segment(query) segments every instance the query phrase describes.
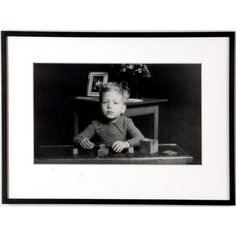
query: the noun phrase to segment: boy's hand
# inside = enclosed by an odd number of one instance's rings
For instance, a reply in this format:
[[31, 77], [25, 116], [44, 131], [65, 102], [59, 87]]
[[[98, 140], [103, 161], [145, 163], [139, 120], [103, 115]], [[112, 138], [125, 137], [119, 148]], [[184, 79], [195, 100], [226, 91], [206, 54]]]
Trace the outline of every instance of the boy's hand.
[[120, 152], [124, 149], [126, 149], [130, 147], [130, 146], [129, 142], [117, 141], [113, 143], [112, 148], [115, 152]]
[[84, 137], [80, 143], [81, 146], [85, 149], [92, 149], [94, 147], [94, 143], [92, 143], [86, 136], [85, 139]]

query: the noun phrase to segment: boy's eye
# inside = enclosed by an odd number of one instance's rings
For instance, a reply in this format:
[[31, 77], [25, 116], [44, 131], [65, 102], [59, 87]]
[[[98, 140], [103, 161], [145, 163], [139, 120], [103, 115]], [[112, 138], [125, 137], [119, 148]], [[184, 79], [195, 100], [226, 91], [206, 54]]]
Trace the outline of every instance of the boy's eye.
[[114, 101], [114, 104], [120, 104], [120, 102], [118, 101]]

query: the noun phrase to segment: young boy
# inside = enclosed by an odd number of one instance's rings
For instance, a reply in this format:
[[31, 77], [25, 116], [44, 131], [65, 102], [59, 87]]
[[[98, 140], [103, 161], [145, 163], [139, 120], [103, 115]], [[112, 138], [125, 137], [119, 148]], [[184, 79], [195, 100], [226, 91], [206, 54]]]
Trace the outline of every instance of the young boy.
[[144, 138], [144, 137], [137, 127], [136, 127], [131, 119], [124, 116], [123, 115], [126, 109], [125, 103], [129, 95], [128, 91], [116, 83], [112, 82], [102, 86], [100, 92], [99, 100], [102, 116], [102, 120], [95, 120], [82, 132], [75, 137], [74, 140], [75, 143], [80, 145], [85, 149], [92, 149], [95, 145], [89, 140], [95, 135], [99, 136], [99, 142], [111, 147], [115, 152], [120, 152], [132, 146], [138, 146], [140, 140]]

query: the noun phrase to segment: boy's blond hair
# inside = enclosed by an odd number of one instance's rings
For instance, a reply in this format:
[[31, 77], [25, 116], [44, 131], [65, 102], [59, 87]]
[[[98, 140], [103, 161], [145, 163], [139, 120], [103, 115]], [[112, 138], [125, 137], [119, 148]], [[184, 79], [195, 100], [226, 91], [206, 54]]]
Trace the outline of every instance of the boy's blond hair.
[[121, 83], [119, 84], [116, 82], [109, 82], [106, 84], [102, 85], [102, 86], [99, 93], [99, 99], [100, 103], [102, 102], [103, 94], [107, 92], [111, 92], [114, 91], [118, 93], [122, 96], [124, 103], [126, 103], [129, 98], [130, 92], [129, 88], [125, 85]]

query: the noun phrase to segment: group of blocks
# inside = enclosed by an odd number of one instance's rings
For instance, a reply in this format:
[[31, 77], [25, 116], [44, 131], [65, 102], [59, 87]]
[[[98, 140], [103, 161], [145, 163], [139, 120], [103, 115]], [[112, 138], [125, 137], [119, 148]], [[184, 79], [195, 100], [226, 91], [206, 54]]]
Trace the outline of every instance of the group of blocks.
[[[146, 138], [140, 141], [140, 143], [139, 152], [143, 154], [150, 154], [157, 153], [158, 151], [158, 141], [154, 139], [150, 139]], [[103, 156], [107, 156], [109, 154], [109, 150], [106, 146], [105, 144], [100, 144], [99, 148], [97, 152], [97, 153], [99, 157]], [[134, 154], [134, 147], [129, 147], [128, 152], [130, 154]], [[78, 150], [77, 148], [73, 148], [73, 155], [78, 155]]]
[[[105, 144], [100, 144], [100, 146], [98, 147], [100, 147], [97, 152], [97, 153], [99, 157], [103, 156], [107, 156], [109, 154], [109, 150], [110, 149], [106, 148]], [[128, 153], [131, 154], [135, 153], [134, 152], [134, 148], [132, 147], [131, 147], [128, 149]]]
[[[158, 152], [158, 141], [159, 140], [146, 138], [140, 141], [140, 143], [139, 152], [143, 154], [153, 154]], [[98, 156], [104, 156], [108, 155], [110, 149], [106, 148], [105, 144], [100, 144], [100, 149], [98, 151]], [[128, 150], [129, 155], [130, 154], [134, 154], [134, 147], [130, 147]]]

